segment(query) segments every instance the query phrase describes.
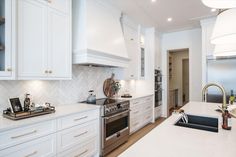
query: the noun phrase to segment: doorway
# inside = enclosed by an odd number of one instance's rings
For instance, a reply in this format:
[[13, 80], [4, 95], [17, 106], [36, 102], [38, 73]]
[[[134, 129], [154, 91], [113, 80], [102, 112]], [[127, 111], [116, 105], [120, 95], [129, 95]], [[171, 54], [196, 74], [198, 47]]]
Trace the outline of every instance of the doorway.
[[176, 50], [172, 50], [168, 51], [168, 70], [169, 68], [168, 75], [169, 76], [168, 83], [168, 107], [169, 115], [174, 111], [172, 110], [178, 109], [184, 105], [189, 102], [189, 49], [180, 49]]

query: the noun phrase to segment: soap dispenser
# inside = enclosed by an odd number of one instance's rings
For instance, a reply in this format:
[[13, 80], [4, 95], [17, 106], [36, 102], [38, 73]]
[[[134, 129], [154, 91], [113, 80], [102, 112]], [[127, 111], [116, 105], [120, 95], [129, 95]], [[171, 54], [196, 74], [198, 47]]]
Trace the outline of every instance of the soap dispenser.
[[24, 111], [27, 112], [30, 110], [30, 97], [29, 99], [30, 94], [25, 94], [24, 107]]

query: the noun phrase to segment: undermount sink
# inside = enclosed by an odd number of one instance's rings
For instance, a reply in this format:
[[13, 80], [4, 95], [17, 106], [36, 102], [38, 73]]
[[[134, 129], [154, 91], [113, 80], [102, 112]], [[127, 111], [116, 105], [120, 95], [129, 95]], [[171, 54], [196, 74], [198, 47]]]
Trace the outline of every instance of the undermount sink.
[[188, 123], [185, 123], [182, 119], [181, 117], [175, 124], [177, 126], [185, 127], [190, 128], [202, 130], [213, 132], [218, 132], [218, 118], [207, 117], [191, 115], [186, 114], [188, 118]]

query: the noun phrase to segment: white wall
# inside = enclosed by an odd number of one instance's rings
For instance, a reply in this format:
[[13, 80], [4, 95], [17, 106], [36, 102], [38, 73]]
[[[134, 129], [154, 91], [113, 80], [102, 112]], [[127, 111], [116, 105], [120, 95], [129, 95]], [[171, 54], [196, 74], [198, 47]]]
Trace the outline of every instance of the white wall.
[[178, 32], [166, 33], [162, 35], [161, 47], [162, 51], [162, 60], [163, 82], [163, 86], [164, 90], [163, 95], [163, 116], [167, 116], [168, 113], [167, 108], [167, 93], [168, 85], [167, 80], [169, 76], [167, 76], [168, 74], [167, 64], [168, 56], [168, 50], [181, 49], [185, 48], [189, 48], [190, 76], [190, 83], [189, 81], [190, 87], [190, 101], [200, 101], [201, 99], [202, 74], [201, 70], [202, 68], [202, 57], [201, 53], [202, 49], [201, 44], [202, 40], [201, 39], [201, 29], [193, 29], [191, 30], [182, 31]]

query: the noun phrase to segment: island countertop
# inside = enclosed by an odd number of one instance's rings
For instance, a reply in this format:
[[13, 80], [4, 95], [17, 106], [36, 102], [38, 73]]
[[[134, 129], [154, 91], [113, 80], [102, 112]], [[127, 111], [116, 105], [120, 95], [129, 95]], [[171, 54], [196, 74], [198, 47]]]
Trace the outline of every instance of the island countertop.
[[195, 102], [190, 102], [183, 107], [185, 113], [190, 114], [203, 116], [214, 117], [219, 117], [219, 131], [218, 133], [188, 128], [176, 126], [173, 124], [180, 118], [180, 114], [174, 114], [167, 119], [162, 123], [137, 142], [120, 155], [119, 157], [236, 157], [236, 119], [232, 118], [232, 131], [224, 130], [221, 127], [221, 123], [222, 121], [221, 114], [215, 111], [220, 104], [211, 103]]

